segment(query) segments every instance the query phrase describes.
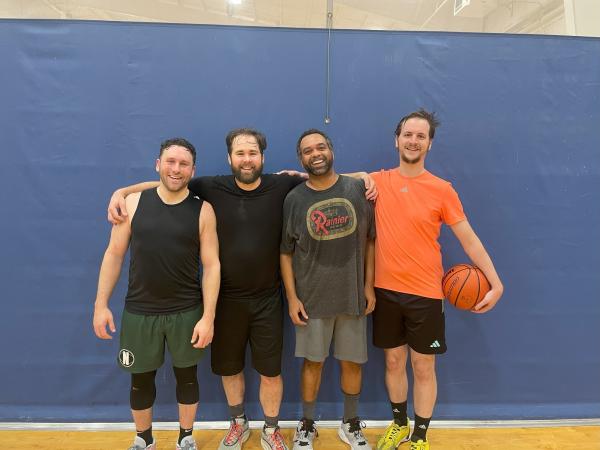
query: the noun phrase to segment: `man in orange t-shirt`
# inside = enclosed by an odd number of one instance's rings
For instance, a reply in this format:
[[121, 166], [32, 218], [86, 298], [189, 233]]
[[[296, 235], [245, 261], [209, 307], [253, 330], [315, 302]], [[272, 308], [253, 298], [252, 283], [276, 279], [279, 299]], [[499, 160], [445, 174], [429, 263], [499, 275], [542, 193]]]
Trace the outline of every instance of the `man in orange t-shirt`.
[[[446, 352], [445, 327], [441, 283], [443, 272], [441, 251], [438, 240], [442, 224], [449, 226], [474, 264], [482, 270], [491, 284], [491, 290], [472, 311], [476, 313], [483, 313], [492, 309], [503, 294], [502, 283], [486, 250], [466, 219], [459, 197], [449, 182], [435, 176], [425, 169], [425, 158], [430, 149], [438, 122], [433, 114], [421, 109], [402, 118], [397, 126], [395, 144], [399, 152], [400, 163], [397, 168], [370, 174], [377, 184], [378, 194], [375, 212], [377, 235], [375, 246], [375, 288], [377, 301], [373, 321], [373, 345], [384, 349], [386, 365], [385, 379], [395, 420], [376, 444], [378, 450], [395, 449], [400, 443], [411, 439], [411, 450], [428, 450], [429, 446], [426, 435], [436, 399], [437, 387], [435, 368], [435, 355]], [[407, 410], [408, 381], [406, 371], [406, 364], [409, 354], [413, 371], [415, 424], [411, 436]]]

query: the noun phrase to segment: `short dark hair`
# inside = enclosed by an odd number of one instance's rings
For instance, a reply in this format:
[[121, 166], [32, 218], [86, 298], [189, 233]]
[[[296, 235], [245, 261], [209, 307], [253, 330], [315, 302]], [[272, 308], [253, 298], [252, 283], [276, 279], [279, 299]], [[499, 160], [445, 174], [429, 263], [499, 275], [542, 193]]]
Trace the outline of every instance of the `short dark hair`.
[[160, 158], [165, 150], [170, 147], [175, 145], [183, 147], [188, 150], [191, 154], [193, 159], [193, 163], [195, 166], [196, 158], [196, 151], [194, 146], [190, 142], [183, 138], [173, 138], [165, 140], [161, 143], [159, 157]]
[[437, 120], [435, 112], [429, 112], [422, 108], [417, 111], [411, 113], [403, 117], [399, 122], [396, 128], [395, 133], [396, 137], [400, 135], [402, 127], [406, 121], [412, 118], [417, 118], [426, 120], [429, 124], [429, 135], [430, 139], [434, 138], [436, 127], [438, 127], [440, 124], [439, 120]]
[[302, 133], [298, 139], [296, 148], [297, 152], [297, 156], [301, 154], [301, 150], [300, 145], [303, 138], [309, 135], [314, 134], [318, 134], [322, 136], [326, 141], [327, 144], [329, 148], [333, 151], [333, 145], [331, 140], [327, 134], [322, 131], [318, 129], [313, 128], [307, 130]]
[[232, 144], [235, 138], [239, 136], [246, 135], [253, 136], [256, 140], [262, 155], [267, 147], [267, 141], [265, 135], [259, 131], [255, 129], [249, 128], [237, 128], [232, 130], [227, 134], [226, 138], [226, 142], [228, 154], [231, 154], [232, 150]]

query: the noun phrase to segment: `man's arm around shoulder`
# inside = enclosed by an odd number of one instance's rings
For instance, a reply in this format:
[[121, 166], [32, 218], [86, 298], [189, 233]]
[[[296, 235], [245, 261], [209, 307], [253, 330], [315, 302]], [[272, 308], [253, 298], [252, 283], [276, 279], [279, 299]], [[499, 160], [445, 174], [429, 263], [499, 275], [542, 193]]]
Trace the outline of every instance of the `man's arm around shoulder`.
[[124, 222], [126, 220], [129, 213], [126, 201], [127, 196], [135, 193], [139, 193], [146, 190], [158, 187], [159, 183], [158, 181], [147, 181], [149, 182], [144, 182], [117, 189], [112, 195], [108, 206], [107, 213], [108, 221], [114, 225]]
[[371, 175], [366, 172], [352, 172], [354, 173], [349, 173], [341, 174], [349, 177], [363, 181], [365, 189], [366, 190], [365, 195], [366, 199], [371, 201], [375, 201], [378, 195], [377, 187], [375, 181], [371, 176]]

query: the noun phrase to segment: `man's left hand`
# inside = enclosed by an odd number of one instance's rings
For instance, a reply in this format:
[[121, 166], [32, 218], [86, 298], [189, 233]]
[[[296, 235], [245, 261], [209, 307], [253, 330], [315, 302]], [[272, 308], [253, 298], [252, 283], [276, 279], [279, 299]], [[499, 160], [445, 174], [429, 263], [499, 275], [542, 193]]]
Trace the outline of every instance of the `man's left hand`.
[[212, 342], [214, 330], [214, 324], [212, 320], [205, 319], [203, 318], [197, 322], [194, 328], [192, 337], [191, 342], [194, 348], [204, 348]]
[[479, 303], [478, 302], [472, 310], [471, 308], [471, 312], [476, 313], [485, 313], [493, 309], [501, 297], [503, 293], [503, 289], [494, 289], [494, 288], [489, 291]]

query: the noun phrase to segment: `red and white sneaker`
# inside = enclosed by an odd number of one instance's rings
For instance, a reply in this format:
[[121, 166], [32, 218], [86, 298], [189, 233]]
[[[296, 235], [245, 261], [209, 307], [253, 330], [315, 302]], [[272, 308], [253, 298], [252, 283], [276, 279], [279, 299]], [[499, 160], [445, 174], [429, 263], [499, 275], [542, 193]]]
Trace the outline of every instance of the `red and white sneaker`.
[[250, 435], [249, 423], [245, 417], [240, 418], [234, 418], [231, 420], [230, 427], [227, 433], [221, 441], [217, 450], [241, 450], [242, 446], [248, 439]]
[[261, 445], [263, 450], [289, 450], [278, 426], [274, 428], [264, 426], [261, 436]]

